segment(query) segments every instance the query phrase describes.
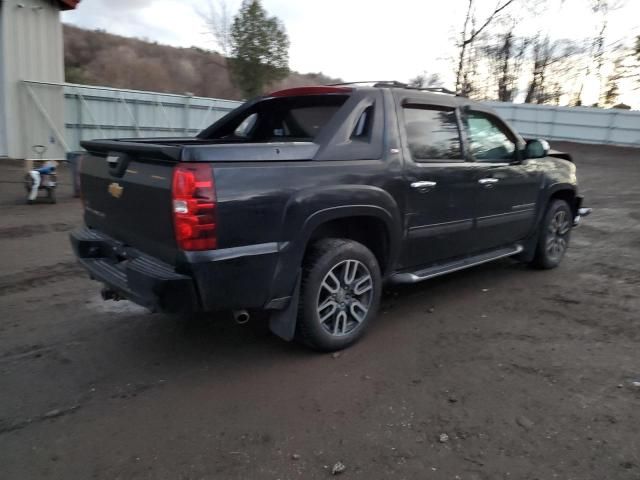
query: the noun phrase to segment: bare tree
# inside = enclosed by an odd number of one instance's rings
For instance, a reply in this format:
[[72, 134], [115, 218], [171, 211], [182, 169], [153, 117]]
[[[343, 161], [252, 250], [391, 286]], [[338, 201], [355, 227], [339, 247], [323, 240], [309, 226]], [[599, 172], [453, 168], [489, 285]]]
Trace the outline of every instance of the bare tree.
[[514, 39], [513, 30], [509, 30], [502, 37], [501, 43], [497, 52], [498, 66], [498, 100], [503, 101], [510, 101], [513, 97], [513, 73], [511, 70], [510, 60], [513, 55], [514, 44]]
[[488, 63], [488, 74], [487, 83], [490, 91], [494, 89], [496, 97], [500, 101], [512, 102], [517, 93], [518, 82], [530, 41], [528, 38], [515, 36], [517, 22], [512, 20], [505, 32], [491, 37], [486, 45], [482, 46], [482, 55]]
[[638, 35], [635, 39], [635, 43], [633, 49], [633, 56], [635, 57], [634, 62], [635, 60], [635, 66], [633, 67], [635, 72], [635, 75], [638, 79], [638, 88], [640, 88], [640, 35]]
[[624, 74], [624, 56], [619, 56], [614, 60], [612, 73], [608, 76], [606, 85], [602, 100], [603, 107], [613, 107], [618, 101], [620, 93], [620, 87], [619, 83]]
[[209, 31], [213, 36], [216, 44], [225, 58], [230, 58], [232, 41], [231, 34], [231, 28], [233, 19], [233, 15], [228, 6], [226, 0], [217, 0], [214, 4], [214, 0], [208, 0], [206, 11], [197, 10], [198, 15], [203, 19]]
[[530, 80], [528, 85], [525, 103], [559, 103], [561, 97], [565, 92], [563, 86], [564, 80], [569, 78], [576, 65], [575, 56], [583, 52], [581, 48], [571, 41], [562, 39], [551, 41], [548, 35], [543, 36], [538, 33], [532, 41], [532, 56], [533, 66]]
[[[465, 74], [464, 70], [467, 51], [482, 33], [499, 15], [499, 14], [516, 0], [503, 0], [497, 3], [492, 13], [489, 14], [485, 20], [477, 29], [475, 25], [474, 6], [474, 0], [468, 0], [468, 4], [462, 31], [460, 34], [458, 60], [456, 72], [456, 92], [461, 93], [462, 84]], [[469, 72], [466, 72], [468, 83], [470, 79]]]
[[584, 68], [584, 75], [573, 103], [576, 105], [582, 105], [582, 95], [584, 88], [585, 79], [589, 78], [594, 68], [595, 74], [598, 84], [599, 99], [596, 105], [605, 101], [606, 92], [605, 91], [606, 87], [603, 80], [603, 68], [606, 61], [606, 47], [605, 42], [607, 33], [609, 17], [609, 13], [623, 7], [627, 0], [590, 0], [590, 8], [594, 16], [597, 20], [596, 30], [591, 42], [590, 47], [589, 58]]
[[[474, 42], [470, 44], [467, 49], [466, 62], [461, 81], [460, 90], [460, 94], [467, 97], [471, 97], [481, 100], [487, 100], [487, 90], [480, 77], [481, 65], [482, 61], [481, 56], [481, 50], [479, 46], [480, 40], [484, 40], [484, 36], [482, 37], [478, 36]], [[475, 30], [475, 18], [472, 18], [472, 30]]]
[[[640, 34], [633, 39], [633, 43], [630, 47], [621, 42], [617, 42], [615, 49], [616, 55], [613, 61], [613, 67], [612, 72], [607, 79], [607, 83], [604, 95], [605, 105], [607, 97], [611, 95], [611, 89], [621, 81], [627, 80], [636, 81], [630, 85], [635, 90], [640, 89]], [[617, 92], [617, 88], [614, 90]]]
[[437, 73], [429, 74], [426, 72], [422, 72], [422, 73], [413, 78], [409, 82], [409, 86], [419, 88], [442, 87], [442, 82], [439, 75]]

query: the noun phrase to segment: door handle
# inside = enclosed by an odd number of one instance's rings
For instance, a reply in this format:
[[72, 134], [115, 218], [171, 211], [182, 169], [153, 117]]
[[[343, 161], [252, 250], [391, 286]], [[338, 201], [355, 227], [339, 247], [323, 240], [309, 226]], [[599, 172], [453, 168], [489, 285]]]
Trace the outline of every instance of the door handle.
[[428, 181], [416, 181], [418, 182], [413, 182], [411, 183], [411, 187], [417, 189], [422, 189], [422, 190], [431, 188], [436, 186], [438, 182]]
[[478, 183], [482, 185], [490, 186], [498, 182], [500, 180], [496, 178], [482, 178], [478, 180]]

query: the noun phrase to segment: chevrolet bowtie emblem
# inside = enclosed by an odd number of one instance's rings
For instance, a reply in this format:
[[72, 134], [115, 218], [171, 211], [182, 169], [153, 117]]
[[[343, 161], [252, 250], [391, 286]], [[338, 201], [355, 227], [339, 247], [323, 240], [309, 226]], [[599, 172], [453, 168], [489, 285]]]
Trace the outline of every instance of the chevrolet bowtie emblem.
[[109, 185], [108, 190], [108, 191], [112, 197], [116, 198], [120, 198], [122, 195], [123, 191], [123, 187], [116, 182], [114, 182]]

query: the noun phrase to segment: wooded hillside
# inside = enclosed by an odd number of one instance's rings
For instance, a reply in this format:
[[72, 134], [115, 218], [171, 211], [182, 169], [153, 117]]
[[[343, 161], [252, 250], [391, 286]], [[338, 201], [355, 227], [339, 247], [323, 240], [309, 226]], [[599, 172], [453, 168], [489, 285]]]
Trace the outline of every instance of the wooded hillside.
[[[226, 60], [220, 54], [195, 47], [187, 48], [178, 48], [115, 35], [100, 31], [86, 30], [64, 24], [65, 60], [66, 82], [182, 94], [189, 92], [197, 96], [213, 97], [231, 99], [242, 99], [239, 90], [232, 85], [227, 74]], [[272, 86], [273, 89], [337, 82], [340, 79], [332, 79], [320, 73], [301, 74], [292, 71], [287, 78]]]

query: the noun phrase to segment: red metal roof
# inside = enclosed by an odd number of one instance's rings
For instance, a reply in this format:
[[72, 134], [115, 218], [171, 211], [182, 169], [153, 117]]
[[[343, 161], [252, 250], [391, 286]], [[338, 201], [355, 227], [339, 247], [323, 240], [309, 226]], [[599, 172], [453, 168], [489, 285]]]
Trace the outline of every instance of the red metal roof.
[[58, 0], [58, 4], [59, 4], [61, 10], [70, 10], [75, 9], [80, 2], [82, 0]]

